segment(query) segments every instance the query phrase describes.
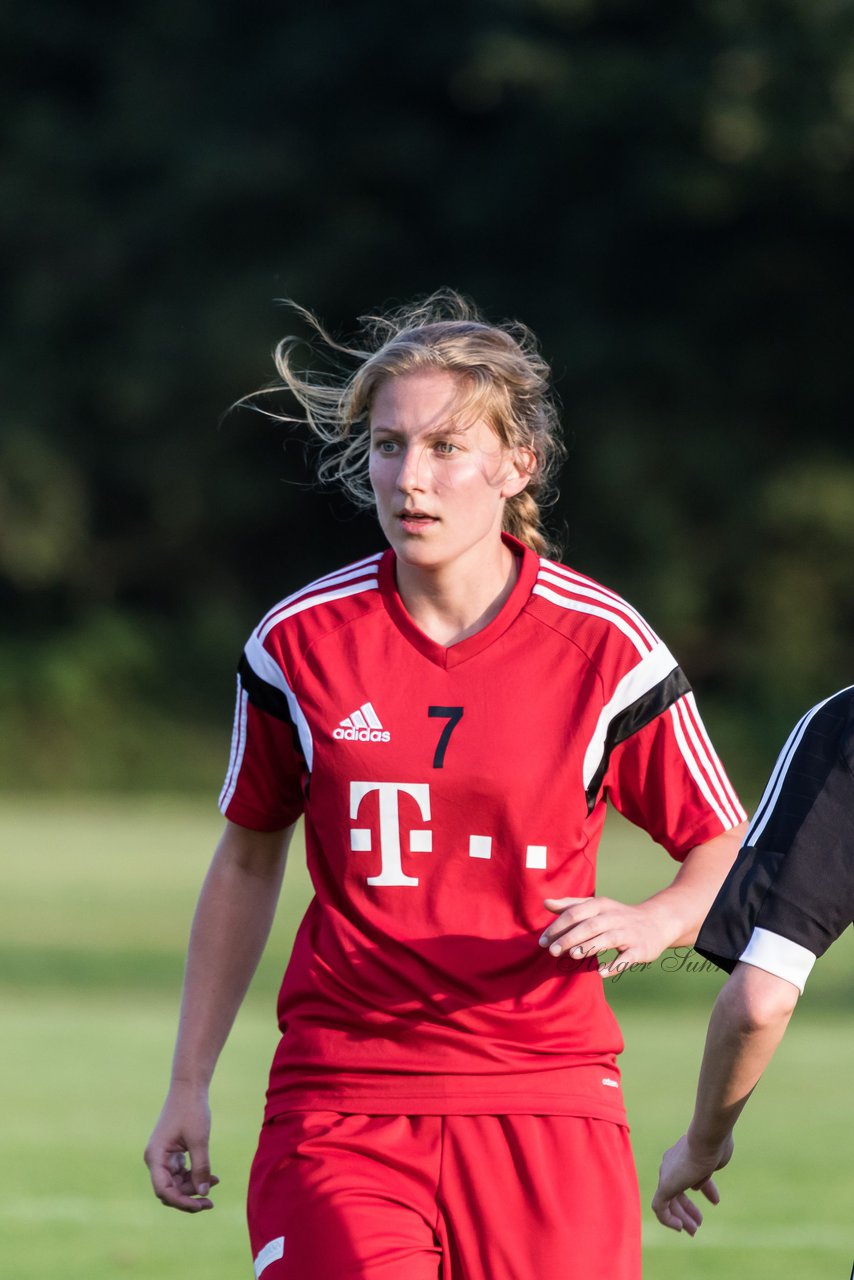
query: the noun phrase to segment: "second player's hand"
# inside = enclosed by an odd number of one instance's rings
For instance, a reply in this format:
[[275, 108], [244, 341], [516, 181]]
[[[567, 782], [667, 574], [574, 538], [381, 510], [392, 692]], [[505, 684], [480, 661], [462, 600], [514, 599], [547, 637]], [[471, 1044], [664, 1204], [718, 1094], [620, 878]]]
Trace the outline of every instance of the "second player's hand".
[[718, 1189], [711, 1175], [730, 1161], [733, 1150], [733, 1140], [730, 1134], [716, 1150], [700, 1155], [691, 1150], [686, 1134], [665, 1153], [660, 1166], [658, 1186], [652, 1201], [652, 1208], [661, 1224], [677, 1231], [684, 1231], [693, 1236], [704, 1219], [697, 1205], [685, 1194], [689, 1189], [700, 1191], [711, 1204], [718, 1204], [720, 1199]]
[[616, 950], [617, 956], [603, 965], [599, 971], [605, 978], [633, 964], [654, 961], [671, 942], [661, 913], [648, 904], [631, 905], [604, 897], [575, 898], [545, 899], [544, 906], [558, 917], [546, 928], [539, 941], [541, 946], [557, 958], [566, 955], [575, 960]]

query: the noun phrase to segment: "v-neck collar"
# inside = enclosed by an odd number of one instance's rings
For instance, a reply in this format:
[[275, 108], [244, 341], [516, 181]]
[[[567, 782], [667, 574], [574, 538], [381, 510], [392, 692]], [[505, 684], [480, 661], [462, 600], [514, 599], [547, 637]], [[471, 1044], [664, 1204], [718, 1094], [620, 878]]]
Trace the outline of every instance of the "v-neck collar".
[[509, 534], [503, 533], [502, 540], [520, 560], [518, 577], [507, 599], [498, 614], [480, 631], [450, 646], [444, 646], [433, 640], [417, 626], [406, 609], [398, 590], [396, 579], [396, 555], [391, 548], [385, 552], [379, 565], [379, 588], [388, 614], [405, 639], [424, 656], [438, 666], [449, 669], [461, 664], [484, 650], [507, 631], [523, 609], [529, 598], [539, 570], [539, 559], [535, 553]]

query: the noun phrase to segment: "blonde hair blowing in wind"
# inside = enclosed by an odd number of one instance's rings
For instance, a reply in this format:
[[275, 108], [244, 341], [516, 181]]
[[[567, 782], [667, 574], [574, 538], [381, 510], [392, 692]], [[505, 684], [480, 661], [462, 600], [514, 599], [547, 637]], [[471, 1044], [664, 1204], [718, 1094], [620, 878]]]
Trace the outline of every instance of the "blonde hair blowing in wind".
[[[503, 528], [540, 555], [555, 552], [542, 526], [541, 507], [554, 500], [553, 477], [565, 453], [550, 381], [550, 368], [540, 355], [532, 332], [517, 322], [494, 325], [485, 322], [471, 303], [452, 290], [441, 290], [422, 300], [383, 314], [361, 317], [359, 333], [351, 346], [334, 340], [314, 315], [293, 303], [287, 303], [321, 339], [337, 366], [333, 376], [298, 371], [293, 358], [301, 339], [288, 336], [276, 346], [275, 363], [281, 381], [265, 392], [290, 391], [304, 411], [304, 419], [323, 448], [318, 474], [321, 481], [339, 483], [359, 507], [374, 506], [368, 475], [370, 408], [379, 387], [386, 379], [425, 370], [442, 370], [459, 376], [465, 391], [459, 406], [460, 418], [470, 413], [487, 421], [507, 450], [525, 450], [532, 460], [527, 488], [506, 502]], [[271, 416], [290, 424], [304, 420], [285, 413], [271, 412]], [[340, 368], [344, 361], [357, 363], [349, 375]]]

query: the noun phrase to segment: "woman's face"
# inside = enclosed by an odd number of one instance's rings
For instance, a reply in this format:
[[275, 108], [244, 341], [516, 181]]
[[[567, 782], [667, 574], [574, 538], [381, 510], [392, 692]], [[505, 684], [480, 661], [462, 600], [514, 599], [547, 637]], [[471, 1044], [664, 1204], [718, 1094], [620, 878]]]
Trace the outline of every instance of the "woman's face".
[[375, 394], [370, 416], [370, 479], [375, 494], [379, 521], [388, 540], [402, 562], [427, 569], [440, 569], [456, 563], [476, 568], [479, 556], [493, 556], [500, 542], [505, 500], [524, 489], [528, 476], [521, 461], [505, 448], [490, 425], [480, 418], [455, 419], [455, 409], [461, 397], [461, 381], [454, 375], [437, 369], [387, 378]]

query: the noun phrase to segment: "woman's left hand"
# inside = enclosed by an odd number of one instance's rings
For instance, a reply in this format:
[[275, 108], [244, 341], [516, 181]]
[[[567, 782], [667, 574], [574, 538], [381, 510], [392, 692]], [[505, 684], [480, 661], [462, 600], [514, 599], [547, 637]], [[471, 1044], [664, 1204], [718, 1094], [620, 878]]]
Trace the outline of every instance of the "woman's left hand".
[[558, 916], [546, 929], [538, 942], [556, 958], [567, 955], [575, 961], [616, 949], [617, 955], [598, 970], [605, 978], [623, 970], [633, 964], [654, 961], [673, 941], [668, 932], [666, 916], [651, 903], [631, 905], [605, 897], [546, 899], [543, 905]]

